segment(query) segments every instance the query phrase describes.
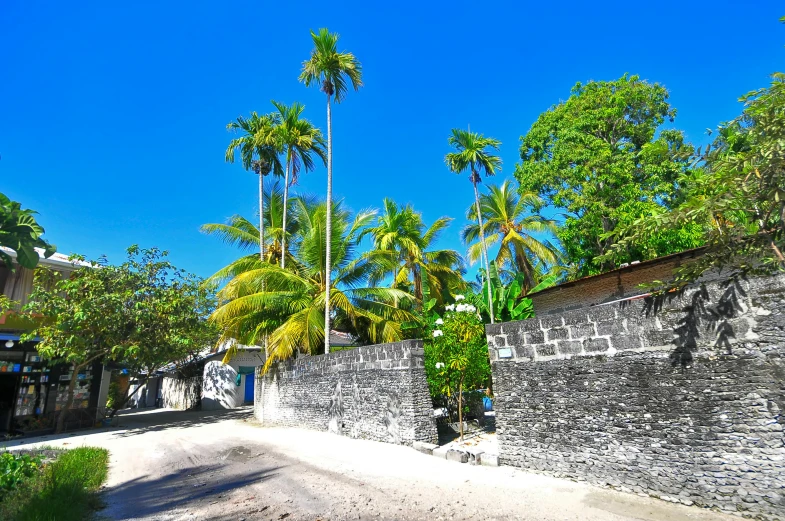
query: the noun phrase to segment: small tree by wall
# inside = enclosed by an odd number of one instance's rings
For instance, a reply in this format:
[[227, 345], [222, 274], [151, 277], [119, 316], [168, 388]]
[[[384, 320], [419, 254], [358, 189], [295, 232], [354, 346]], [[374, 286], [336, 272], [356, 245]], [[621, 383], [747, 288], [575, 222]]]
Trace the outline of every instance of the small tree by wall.
[[465, 302], [464, 297], [459, 294], [456, 298], [457, 303], [446, 306], [443, 317], [431, 311], [427, 316], [428, 328], [428, 337], [424, 340], [425, 366], [430, 392], [433, 397], [445, 395], [450, 399], [455, 398], [457, 402], [458, 418], [461, 441], [463, 437], [463, 419], [464, 407], [463, 392], [488, 387], [490, 379], [490, 365], [484, 326], [475, 306]]

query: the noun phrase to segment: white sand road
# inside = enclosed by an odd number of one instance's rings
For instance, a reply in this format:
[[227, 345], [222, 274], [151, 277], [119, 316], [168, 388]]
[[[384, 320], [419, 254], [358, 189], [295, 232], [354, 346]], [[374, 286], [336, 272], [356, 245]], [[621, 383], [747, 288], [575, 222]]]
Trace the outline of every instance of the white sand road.
[[131, 521], [239, 520], [450, 519], [592, 520], [703, 521], [735, 520], [739, 518], [558, 479], [506, 467], [492, 468], [460, 464], [421, 454], [407, 447], [354, 439], [300, 429], [261, 427], [253, 419], [249, 408], [223, 412], [184, 412], [158, 409], [122, 415], [119, 428], [88, 431], [60, 437], [52, 436], [16, 442], [7, 446], [11, 450], [43, 444], [71, 448], [83, 445], [101, 446], [111, 450], [111, 469], [103, 497], [108, 507], [99, 514], [104, 519]]

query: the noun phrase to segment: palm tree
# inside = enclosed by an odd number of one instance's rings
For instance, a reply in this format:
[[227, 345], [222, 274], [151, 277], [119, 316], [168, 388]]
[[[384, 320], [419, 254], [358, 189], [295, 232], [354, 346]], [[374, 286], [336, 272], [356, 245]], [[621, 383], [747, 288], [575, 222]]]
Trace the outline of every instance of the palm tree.
[[[304, 105], [295, 102], [290, 107], [278, 102], [271, 101], [278, 111], [279, 122], [273, 130], [274, 141], [283, 151], [285, 155], [285, 170], [283, 200], [283, 220], [282, 229], [287, 229], [287, 215], [289, 186], [296, 184], [301, 167], [305, 172], [313, 170], [314, 164], [312, 155], [315, 154], [326, 163], [325, 143], [320, 130], [309, 121], [300, 117], [305, 109]], [[281, 236], [281, 267], [285, 268], [286, 252], [286, 233]]]
[[391, 264], [373, 277], [373, 283], [390, 275], [392, 279], [392, 287], [410, 289], [419, 301], [424, 300], [423, 277], [425, 277], [430, 293], [441, 303], [445, 290], [460, 290], [466, 285], [462, 278], [463, 262], [456, 250], [429, 250], [442, 231], [448, 227], [452, 219], [448, 217], [438, 218], [427, 230], [420, 213], [415, 211], [412, 206], [400, 206], [390, 199], [386, 198], [383, 204], [383, 210], [375, 225], [366, 231], [373, 237], [374, 245], [378, 252], [387, 252], [391, 259]]
[[[490, 268], [482, 221], [482, 214], [480, 210], [479, 194], [477, 186], [482, 180], [478, 172], [483, 171], [487, 177], [495, 175], [496, 171], [501, 169], [501, 158], [491, 153], [486, 149], [498, 150], [502, 142], [498, 140], [474, 132], [457, 129], [452, 129], [452, 134], [447, 142], [457, 151], [446, 154], [445, 161], [449, 169], [456, 174], [469, 170], [474, 191], [476, 212], [486, 274], [490, 274]], [[487, 287], [490, 310], [490, 321], [494, 324], [494, 316], [490, 282]]]
[[259, 245], [260, 251], [259, 258], [263, 261], [265, 257], [264, 228], [264, 177], [271, 173], [277, 176], [282, 176], [283, 170], [278, 155], [278, 148], [272, 138], [273, 128], [280, 122], [277, 114], [267, 114], [259, 116], [256, 112], [252, 112], [249, 118], [238, 117], [235, 121], [228, 124], [226, 129], [234, 131], [241, 131], [242, 135], [232, 140], [226, 150], [224, 159], [232, 164], [235, 160], [236, 154], [239, 151], [243, 166], [247, 170], [253, 170], [259, 177]]
[[352, 217], [337, 204], [333, 206], [333, 227], [331, 237], [333, 252], [331, 270], [326, 269], [326, 204], [311, 204], [301, 199], [295, 199], [294, 208], [298, 222], [298, 264], [284, 270], [276, 265], [266, 264], [239, 274], [217, 293], [221, 303], [210, 318], [224, 328], [224, 337], [234, 337], [243, 343], [252, 342], [261, 335], [269, 334], [270, 349], [264, 371], [274, 362], [289, 358], [297, 351], [315, 355], [324, 344], [325, 285], [328, 271], [334, 271], [329, 290], [330, 302], [336, 313], [336, 320], [362, 329], [362, 335], [373, 342], [393, 342], [402, 339], [401, 323], [413, 320], [412, 314], [396, 306], [396, 302], [413, 303], [414, 297], [399, 289], [366, 287], [364, 283], [383, 260], [383, 255], [355, 255], [365, 227], [374, 218], [374, 212], [364, 212]]
[[[561, 261], [561, 252], [550, 241], [537, 239], [533, 234], [546, 232], [554, 235], [557, 227], [555, 221], [528, 212], [528, 209], [540, 207], [543, 203], [537, 194], [529, 192], [520, 195], [510, 182], [506, 180], [500, 186], [488, 185], [488, 193], [480, 196], [480, 207], [484, 224], [485, 248], [499, 244], [499, 250], [495, 262], [499, 268], [508, 267], [515, 271], [523, 274], [524, 292], [527, 293], [538, 284], [542, 273]], [[463, 240], [470, 245], [468, 255], [470, 262], [474, 262], [482, 256], [482, 243], [479, 239], [480, 231], [478, 224], [473, 223], [466, 226], [462, 232]], [[467, 211], [467, 218], [472, 221], [477, 221], [477, 205], [472, 205]]]
[[[307, 86], [318, 85], [327, 97], [327, 168], [328, 172], [326, 204], [329, 209], [332, 205], [332, 138], [331, 115], [331, 98], [337, 104], [343, 100], [348, 90], [349, 81], [356, 92], [362, 85], [362, 69], [361, 65], [354, 55], [350, 53], [337, 51], [338, 34], [329, 32], [327, 28], [321, 28], [318, 33], [311, 31], [311, 35], [314, 45], [310, 58], [303, 63], [299, 80]], [[329, 337], [330, 323], [330, 301], [325, 308], [325, 353], [329, 353], [330, 345]], [[326, 212], [326, 234], [331, 237], [332, 217], [332, 212]], [[326, 264], [331, 266], [331, 241], [326, 241]], [[325, 285], [325, 291], [329, 291], [330, 285], [330, 273], [327, 269], [327, 279]]]

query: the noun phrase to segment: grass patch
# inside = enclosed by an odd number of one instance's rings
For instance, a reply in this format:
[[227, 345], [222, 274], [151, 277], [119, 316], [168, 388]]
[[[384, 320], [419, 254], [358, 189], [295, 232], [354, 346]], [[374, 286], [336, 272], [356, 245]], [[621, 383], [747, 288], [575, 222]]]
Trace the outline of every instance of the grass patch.
[[84, 521], [90, 519], [94, 511], [102, 507], [97, 491], [107, 478], [108, 468], [108, 450], [89, 447], [82, 447], [64, 452], [53, 462], [44, 466], [33, 476], [20, 483], [17, 487], [0, 498], [0, 519], [10, 521]]

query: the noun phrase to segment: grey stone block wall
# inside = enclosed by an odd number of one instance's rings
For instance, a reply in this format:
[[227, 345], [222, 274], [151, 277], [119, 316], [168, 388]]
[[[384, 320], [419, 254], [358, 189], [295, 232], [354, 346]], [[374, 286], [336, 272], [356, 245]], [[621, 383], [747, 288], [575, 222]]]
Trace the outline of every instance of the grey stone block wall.
[[373, 345], [317, 356], [304, 356], [272, 367], [265, 376], [258, 377], [254, 409], [256, 417], [265, 424], [303, 427], [328, 431], [357, 438], [410, 445], [415, 441], [436, 442], [437, 434], [432, 405], [425, 374], [422, 341], [410, 340], [396, 343]]
[[714, 282], [686, 290], [682, 295], [641, 299], [618, 304], [585, 308], [523, 321], [486, 326], [491, 357], [501, 464], [512, 465], [656, 496], [671, 501], [704, 506], [766, 518], [785, 518], [785, 293], [785, 275], [738, 282]]

